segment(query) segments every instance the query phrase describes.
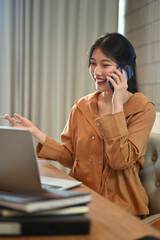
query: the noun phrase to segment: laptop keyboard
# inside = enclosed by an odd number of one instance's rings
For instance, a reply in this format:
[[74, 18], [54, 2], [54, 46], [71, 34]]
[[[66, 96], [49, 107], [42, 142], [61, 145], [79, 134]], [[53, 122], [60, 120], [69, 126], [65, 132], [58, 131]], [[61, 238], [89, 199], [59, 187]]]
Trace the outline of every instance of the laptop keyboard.
[[45, 189], [58, 189], [62, 187], [60, 186], [47, 184], [42, 184], [42, 188]]

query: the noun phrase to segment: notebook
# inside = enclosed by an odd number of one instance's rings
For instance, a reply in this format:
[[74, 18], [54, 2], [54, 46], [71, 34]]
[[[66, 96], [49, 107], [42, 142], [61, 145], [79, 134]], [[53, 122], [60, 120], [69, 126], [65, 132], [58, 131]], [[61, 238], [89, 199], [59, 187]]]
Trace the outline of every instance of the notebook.
[[0, 126], [0, 190], [11, 191], [32, 190], [37, 189], [48, 188], [67, 189], [79, 186], [82, 182], [55, 178], [49, 178], [44, 176], [40, 176], [37, 160], [34, 147], [32, 134], [27, 129], [21, 128], [17, 128], [5, 126]]

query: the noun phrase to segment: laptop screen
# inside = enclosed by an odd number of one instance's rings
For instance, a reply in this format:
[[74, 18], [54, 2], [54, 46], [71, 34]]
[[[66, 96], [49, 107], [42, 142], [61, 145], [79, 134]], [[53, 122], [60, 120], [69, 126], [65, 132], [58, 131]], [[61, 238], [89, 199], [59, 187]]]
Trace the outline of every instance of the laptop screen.
[[0, 189], [9, 191], [28, 190], [41, 189], [40, 179], [39, 174], [36, 156], [33, 143], [33, 139], [32, 134], [28, 130], [20, 128], [8, 127], [0, 127]]
[[59, 188], [60, 190], [65, 189], [69, 189], [80, 185], [82, 182], [74, 180], [59, 179], [55, 178], [50, 178], [43, 176], [40, 177], [37, 160], [34, 147], [32, 134], [28, 130], [23, 128], [5, 127], [0, 126], [0, 190], [12, 191], [31, 190], [39, 189], [44, 188], [51, 188], [51, 185], [54, 189]]

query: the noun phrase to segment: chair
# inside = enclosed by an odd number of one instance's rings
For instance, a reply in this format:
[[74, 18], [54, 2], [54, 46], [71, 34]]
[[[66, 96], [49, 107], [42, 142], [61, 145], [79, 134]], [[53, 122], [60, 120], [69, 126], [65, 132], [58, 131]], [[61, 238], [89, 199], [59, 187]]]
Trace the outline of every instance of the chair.
[[151, 133], [149, 137], [149, 139], [145, 156], [144, 168], [140, 173], [140, 177], [143, 185], [147, 192], [149, 199], [149, 207], [150, 213], [148, 217], [142, 220], [148, 224], [152, 225], [160, 230], [160, 133]]

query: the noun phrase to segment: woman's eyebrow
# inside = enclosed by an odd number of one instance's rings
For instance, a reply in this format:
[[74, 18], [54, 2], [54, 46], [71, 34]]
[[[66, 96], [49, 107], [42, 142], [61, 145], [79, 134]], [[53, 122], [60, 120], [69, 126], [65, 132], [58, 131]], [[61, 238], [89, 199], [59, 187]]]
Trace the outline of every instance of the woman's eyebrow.
[[[105, 62], [110, 62], [111, 64], [112, 61], [108, 59], [103, 59], [100, 61]], [[96, 59], [92, 57], [91, 60], [97, 61], [96, 60]]]
[[104, 60], [101, 61], [104, 62], [110, 62], [111, 64], [112, 61], [108, 59], [104, 59]]

